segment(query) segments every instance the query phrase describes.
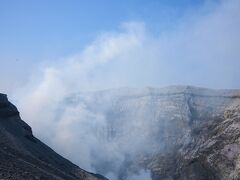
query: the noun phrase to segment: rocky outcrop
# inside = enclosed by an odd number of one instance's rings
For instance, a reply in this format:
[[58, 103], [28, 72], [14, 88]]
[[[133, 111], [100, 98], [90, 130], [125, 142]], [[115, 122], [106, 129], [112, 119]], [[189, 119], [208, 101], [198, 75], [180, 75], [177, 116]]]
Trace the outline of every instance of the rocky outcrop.
[[[173, 138], [169, 141], [168, 137], [165, 143], [173, 143], [166, 149], [148, 158], [141, 164], [152, 171], [152, 179], [195, 180], [233, 180], [240, 179], [240, 168], [239, 170], [240, 159], [240, 91], [214, 91], [203, 89], [195, 89], [189, 87], [177, 96], [175, 95], [169, 95], [172, 96], [176, 96], [171, 101], [176, 109], [169, 114], [167, 119], [169, 120], [174, 117], [176, 117], [177, 112], [181, 110], [181, 114], [174, 124], [173, 121], [170, 126], [165, 128], [162, 132], [166, 133]], [[181, 104], [175, 100], [182, 97], [184, 99]], [[171, 126], [175, 127], [174, 133], [170, 132]], [[165, 110], [169, 109], [169, 107], [165, 106]]]
[[233, 180], [240, 179], [240, 171], [239, 167], [240, 159], [240, 103], [238, 100], [238, 103], [226, 108], [223, 116], [215, 117], [209, 119], [210, 123], [204, 124], [199, 128], [194, 128], [191, 130], [192, 134], [192, 140], [188, 145], [182, 146], [176, 157], [178, 165], [176, 169], [176, 174], [175, 179], [216, 179], [227, 180], [231, 179]]
[[7, 96], [3, 94], [0, 94], [0, 179], [16, 179], [20, 180], [33, 179], [63, 179], [74, 180], [78, 179], [83, 180], [104, 180], [105, 178], [99, 175], [90, 173], [85, 171], [81, 169], [77, 166], [73, 164], [56, 153], [46, 145], [39, 140], [33, 136], [31, 128], [28, 124], [21, 120], [19, 113], [16, 107], [8, 101]]
[[[98, 115], [105, 120], [101, 128], [92, 130], [97, 134], [96, 137], [99, 141], [104, 142], [104, 147], [109, 147], [116, 146], [116, 151], [125, 159], [117, 170], [113, 168], [112, 172], [118, 173], [118, 178], [123, 180], [133, 173], [137, 173], [140, 168], [149, 169], [153, 180], [212, 180], [217, 179], [221, 180], [240, 179], [239, 169], [240, 165], [240, 90], [214, 90], [185, 86], [173, 86], [159, 89], [152, 88], [140, 89], [122, 89], [83, 93], [69, 97], [65, 102], [68, 107], [79, 108], [83, 109], [94, 117]], [[107, 174], [109, 170], [102, 167], [109, 167], [108, 164], [113, 164], [118, 157], [112, 157], [109, 162], [103, 161], [99, 161], [95, 165], [97, 171], [103, 174]], [[94, 154], [95, 159], [101, 159], [98, 154]]]

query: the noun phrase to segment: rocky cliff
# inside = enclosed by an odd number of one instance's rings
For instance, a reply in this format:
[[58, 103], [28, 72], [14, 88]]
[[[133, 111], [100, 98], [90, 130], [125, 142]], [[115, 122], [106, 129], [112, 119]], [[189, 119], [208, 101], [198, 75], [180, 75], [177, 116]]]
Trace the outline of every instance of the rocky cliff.
[[[160, 89], [149, 88], [143, 89], [120, 89], [77, 94], [69, 97], [63, 103], [68, 106], [65, 111], [80, 109], [88, 114], [91, 114], [91, 121], [98, 126], [85, 126], [89, 131], [94, 132], [96, 138], [100, 143], [88, 148], [93, 151], [92, 155], [96, 161], [92, 163], [96, 171], [105, 175], [109, 173], [116, 173], [116, 179], [131, 179], [131, 174], [139, 174], [139, 169], [149, 170], [153, 180], [172, 180], [212, 180], [217, 179], [221, 180], [240, 179], [240, 90], [214, 90], [184, 86], [174, 86]], [[80, 121], [76, 121], [75, 126], [84, 126]], [[109, 154], [103, 152], [109, 150]], [[82, 134], [80, 139], [84, 139]]]
[[89, 173], [81, 169], [77, 166], [73, 164], [56, 153], [51, 149], [39, 140], [33, 136], [31, 128], [28, 124], [21, 120], [19, 113], [16, 107], [8, 101], [7, 96], [3, 94], [0, 94], [0, 179], [16, 179], [20, 180], [33, 179], [65, 179], [74, 180], [78, 179], [83, 180], [101, 180], [106, 179], [99, 175]]

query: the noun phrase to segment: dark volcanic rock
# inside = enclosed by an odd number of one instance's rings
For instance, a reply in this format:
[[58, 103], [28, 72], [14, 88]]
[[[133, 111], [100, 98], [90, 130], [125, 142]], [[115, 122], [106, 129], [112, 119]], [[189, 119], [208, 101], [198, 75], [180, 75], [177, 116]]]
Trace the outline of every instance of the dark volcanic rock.
[[0, 94], [0, 179], [44, 179], [64, 179], [73, 180], [77, 179], [84, 180], [96, 180], [105, 179], [104, 177], [84, 171], [77, 166], [73, 164], [56, 153], [51, 149], [39, 140], [33, 136], [31, 128], [28, 124], [21, 120], [19, 113], [16, 107], [8, 101], [7, 96], [3, 94]]

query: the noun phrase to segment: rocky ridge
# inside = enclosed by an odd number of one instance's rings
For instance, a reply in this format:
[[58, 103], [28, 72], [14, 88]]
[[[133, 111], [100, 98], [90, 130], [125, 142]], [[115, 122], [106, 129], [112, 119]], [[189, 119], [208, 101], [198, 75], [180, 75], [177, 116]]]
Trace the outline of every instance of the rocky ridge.
[[[172, 86], [165, 88], [126, 89], [127, 88], [86, 93], [82, 93], [69, 97], [66, 101], [68, 105], [76, 108], [83, 107], [92, 113], [99, 114], [105, 118], [106, 126], [96, 130], [99, 139], [105, 139], [107, 145], [111, 146], [112, 142], [119, 143], [118, 149], [126, 157], [118, 172], [118, 179], [123, 180], [128, 178], [131, 173], [137, 173], [140, 168], [149, 169], [153, 180], [219, 180], [240, 179], [239, 169], [240, 165], [240, 90], [215, 90], [186, 86]], [[114, 157], [111, 161], [102, 163], [98, 162], [95, 166], [99, 173], [105, 174], [109, 171], [103, 168], [114, 162]]]
[[75, 179], [84, 180], [106, 180], [103, 176], [87, 172], [81, 169], [77, 166], [73, 164], [56, 153], [46, 145], [39, 140], [33, 136], [32, 132], [31, 127], [27, 124], [20, 118], [19, 113], [16, 107], [8, 101], [7, 96], [3, 94], [0, 94], [0, 179], [14, 179], [18, 180], [35, 179], [59, 179], [77, 180]]
[[[90, 133], [80, 134], [79, 141], [92, 139], [95, 143], [88, 147], [84, 147], [92, 153], [91, 164], [95, 169], [97, 173], [105, 175], [113, 172], [119, 180], [131, 179], [133, 174], [138, 174], [141, 169], [149, 170], [153, 180], [235, 180], [240, 179], [240, 90], [215, 90], [185, 86], [173, 86], [165, 88], [159, 88], [131, 89], [127, 88], [75, 94], [70, 96], [64, 100], [55, 114], [60, 119], [73, 110], [87, 114], [86, 120], [74, 121], [74, 126], [85, 130]], [[101, 176], [89, 173], [79, 168], [57, 154], [33, 136], [31, 129], [26, 123], [22, 121], [15, 106], [9, 103], [5, 95], [0, 95], [0, 161], [0, 178], [9, 179], [91, 179], [104, 179]], [[94, 125], [89, 124], [89, 117]], [[79, 143], [84, 144], [84, 141]]]

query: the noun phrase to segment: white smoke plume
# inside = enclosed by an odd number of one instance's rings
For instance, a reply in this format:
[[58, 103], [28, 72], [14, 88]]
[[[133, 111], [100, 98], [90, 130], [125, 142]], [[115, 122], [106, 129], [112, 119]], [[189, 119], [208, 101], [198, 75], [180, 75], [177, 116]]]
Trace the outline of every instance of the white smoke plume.
[[[100, 142], [96, 129], [104, 129], [107, 123], [105, 115], [101, 113], [90, 111], [85, 103], [79, 103], [75, 106], [71, 106], [64, 100], [72, 94], [110, 88], [116, 88], [124, 86], [138, 87], [147, 86], [163, 86], [173, 84], [187, 84], [219, 88], [230, 87], [239, 87], [240, 67], [240, 1], [236, 0], [221, 1], [219, 6], [205, 13], [199, 12], [186, 19], [174, 30], [170, 32], [163, 32], [157, 36], [148, 31], [146, 25], [142, 22], [131, 22], [123, 23], [118, 30], [101, 34], [81, 52], [75, 55], [61, 59], [58, 64], [45, 64], [32, 78], [31, 82], [15, 94], [14, 98], [20, 110], [22, 118], [31, 125], [36, 135], [59, 153], [67, 157], [81, 167], [94, 172], [98, 171], [96, 164], [100, 165], [106, 161], [115, 162], [110, 170], [105, 174], [116, 178], [124, 160], [126, 152], [142, 152], [141, 145], [149, 141], [149, 136], [137, 136], [127, 141], [124, 137], [112, 142], [104, 141]], [[128, 179], [150, 179], [150, 175], [143, 170], [128, 177]], [[147, 134], [151, 127], [147, 122], [141, 121], [138, 127], [144, 127]], [[84, 100], [91, 102], [91, 97], [86, 96]], [[96, 157], [94, 151], [102, 154]], [[137, 127], [134, 125], [127, 128]]]

